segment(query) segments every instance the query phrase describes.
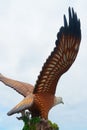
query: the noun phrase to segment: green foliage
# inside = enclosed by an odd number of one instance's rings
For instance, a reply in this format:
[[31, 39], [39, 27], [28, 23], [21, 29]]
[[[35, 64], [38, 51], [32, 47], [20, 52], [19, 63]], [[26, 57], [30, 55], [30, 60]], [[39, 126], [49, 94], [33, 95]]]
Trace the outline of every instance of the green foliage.
[[50, 120], [48, 121], [51, 127], [55, 130], [59, 130], [59, 126], [55, 123], [52, 123]]
[[29, 129], [26, 130], [36, 130], [36, 124], [40, 122], [40, 118], [38, 117], [33, 117], [35, 118], [31, 118], [29, 122]]
[[59, 130], [59, 128], [57, 124], [55, 123], [54, 122], [52, 126], [55, 130]]
[[29, 119], [26, 115], [22, 117], [23, 123], [24, 121], [24, 126], [22, 130], [36, 130], [36, 124], [40, 122], [41, 119], [38, 117], [36, 117]]
[[[29, 130], [29, 125], [27, 124], [25, 124], [22, 130]], [[33, 130], [33, 129], [32, 128], [32, 130]]]
[[17, 119], [22, 120], [23, 120], [24, 124], [24, 126], [22, 130], [59, 130], [59, 128], [57, 124], [55, 123], [53, 123], [49, 120], [42, 119], [38, 117], [30, 118], [28, 115], [24, 114], [25, 115], [21, 115], [23, 116]]
[[23, 116], [22, 119], [24, 123], [24, 126], [22, 130], [29, 130], [29, 118], [27, 116]]
[[32, 118], [30, 120], [30, 124], [35, 124], [40, 122], [41, 118], [37, 117]]

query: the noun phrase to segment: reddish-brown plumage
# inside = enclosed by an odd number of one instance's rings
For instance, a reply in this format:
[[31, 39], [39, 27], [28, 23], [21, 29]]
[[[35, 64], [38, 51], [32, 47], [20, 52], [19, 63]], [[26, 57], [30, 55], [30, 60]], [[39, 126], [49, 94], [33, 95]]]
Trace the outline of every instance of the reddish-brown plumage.
[[41, 117], [47, 119], [48, 118], [48, 114], [49, 110], [53, 107], [54, 101], [54, 96], [46, 93], [47, 94], [43, 93], [41, 94], [40, 92], [39, 94], [35, 94], [35, 101], [38, 111], [39, 109], [40, 115]]
[[42, 70], [39, 75], [34, 88], [31, 85], [23, 83], [23, 82], [16, 81], [9, 79], [7, 79], [1, 75], [1, 76], [0, 80], [7, 85], [13, 88], [23, 95], [24, 96], [25, 96], [24, 100], [22, 101], [7, 114], [10, 115], [11, 115], [15, 113], [20, 112], [24, 110], [29, 109], [30, 110], [33, 117], [36, 116], [40, 116], [43, 118], [47, 119], [49, 110], [55, 105], [55, 100], [54, 102], [55, 97], [55, 93], [57, 84], [62, 74], [63, 74], [70, 68], [74, 61], [78, 53], [79, 48], [81, 39], [80, 20], [78, 19], [76, 14], [72, 8], [72, 12], [70, 8], [69, 9], [69, 25], [67, 22], [65, 15], [64, 16], [64, 26], [61, 27], [59, 32], [57, 35], [56, 45], [53, 51], [46, 61], [46, 62], [42, 68]]

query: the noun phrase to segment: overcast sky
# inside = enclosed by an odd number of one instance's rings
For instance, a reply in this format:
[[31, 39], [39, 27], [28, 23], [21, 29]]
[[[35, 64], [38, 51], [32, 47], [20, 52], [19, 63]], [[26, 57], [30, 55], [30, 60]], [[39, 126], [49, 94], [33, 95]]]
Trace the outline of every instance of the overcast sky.
[[[0, 0], [0, 73], [1, 73], [10, 78], [30, 83], [34, 85], [42, 66], [45, 61], [50, 53], [53, 49], [55, 45], [56, 35], [60, 28], [63, 24], [63, 16], [65, 13], [68, 19], [68, 6], [74, 7], [74, 9], [77, 13], [81, 21], [82, 39], [80, 48], [79, 53], [76, 60], [73, 65], [68, 72], [61, 77], [57, 90], [56, 95], [58, 96], [62, 96], [64, 101], [64, 105], [55, 106], [49, 113], [49, 119], [58, 124], [61, 130], [87, 130], [87, 32], [87, 0], [42, 0], [44, 1], [38, 0]], [[23, 99], [23, 97], [13, 90], [2, 83], [0, 83], [0, 130], [21, 130], [23, 126], [22, 121], [18, 121], [15, 116], [19, 116], [18, 114], [10, 117], [9, 118], [6, 114], [10, 109]]]

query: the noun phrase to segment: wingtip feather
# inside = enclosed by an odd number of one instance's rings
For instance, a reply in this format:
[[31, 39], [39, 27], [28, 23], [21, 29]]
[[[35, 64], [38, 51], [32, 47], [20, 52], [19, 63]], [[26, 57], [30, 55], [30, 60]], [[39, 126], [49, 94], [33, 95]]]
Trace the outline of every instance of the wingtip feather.
[[13, 115], [10, 113], [10, 111], [6, 114], [9, 116]]
[[66, 16], [64, 14], [64, 27], [67, 27], [68, 26]]

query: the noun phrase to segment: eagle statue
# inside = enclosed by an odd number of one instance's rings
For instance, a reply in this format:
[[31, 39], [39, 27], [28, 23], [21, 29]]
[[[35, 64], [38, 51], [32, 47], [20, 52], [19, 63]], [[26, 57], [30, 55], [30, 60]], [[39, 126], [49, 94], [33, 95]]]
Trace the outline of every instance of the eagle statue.
[[57, 35], [57, 39], [55, 43], [55, 47], [50, 55], [43, 66], [41, 71], [36, 82], [35, 86], [33, 86], [30, 84], [14, 80], [11, 79], [6, 77], [1, 74], [0, 75], [0, 81], [4, 83], [6, 85], [14, 89], [19, 93], [24, 96], [24, 99], [6, 114], [11, 115], [17, 113], [22, 112], [28, 109], [30, 112], [32, 117], [40, 117], [46, 119], [48, 119], [48, 114], [51, 108], [56, 105], [62, 103], [63, 103], [62, 97], [56, 97], [55, 94], [57, 84], [60, 78], [71, 66], [75, 60], [79, 49], [81, 38], [81, 34], [80, 21], [77, 17], [77, 14], [75, 13], [73, 7], [71, 10], [70, 6], [68, 10], [69, 12], [69, 21], [68, 23], [65, 14], [64, 17], [64, 26], [61, 27]]

